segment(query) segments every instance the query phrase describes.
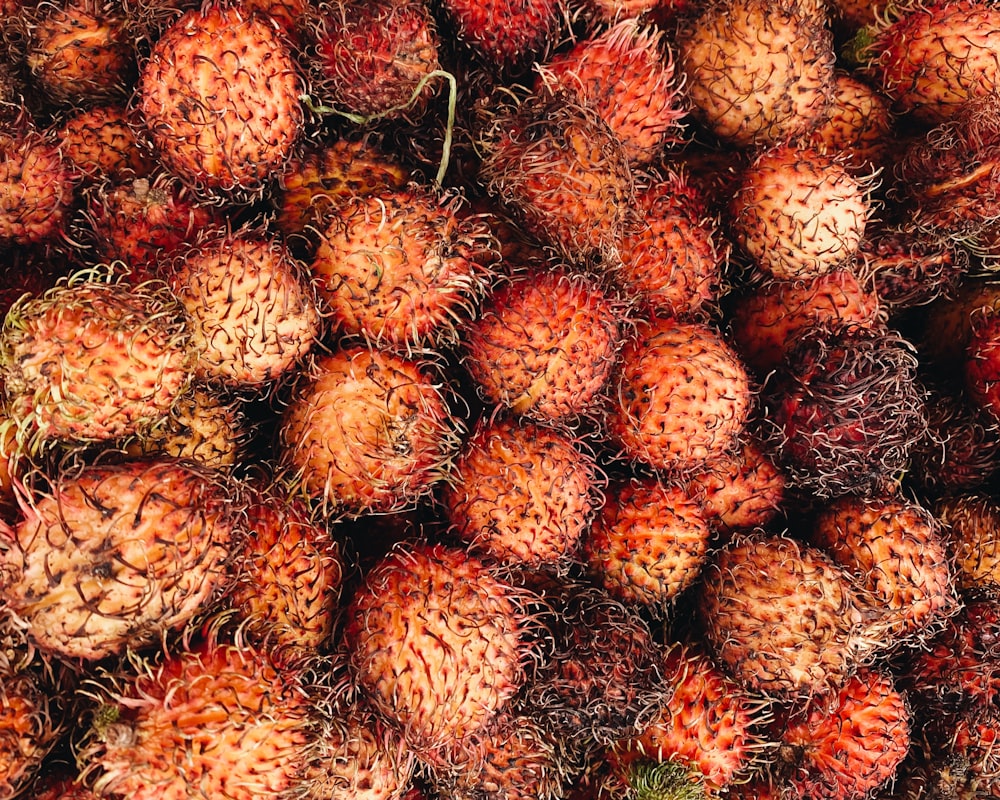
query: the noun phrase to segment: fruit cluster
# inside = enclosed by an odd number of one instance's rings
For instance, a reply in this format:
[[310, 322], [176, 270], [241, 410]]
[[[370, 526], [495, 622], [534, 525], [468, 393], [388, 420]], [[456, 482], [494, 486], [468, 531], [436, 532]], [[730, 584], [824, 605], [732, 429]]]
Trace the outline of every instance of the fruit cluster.
[[255, 800], [966, 800], [1000, 796], [1000, 156], [1000, 6], [976, 0], [553, 0], [0, 0], [0, 799]]

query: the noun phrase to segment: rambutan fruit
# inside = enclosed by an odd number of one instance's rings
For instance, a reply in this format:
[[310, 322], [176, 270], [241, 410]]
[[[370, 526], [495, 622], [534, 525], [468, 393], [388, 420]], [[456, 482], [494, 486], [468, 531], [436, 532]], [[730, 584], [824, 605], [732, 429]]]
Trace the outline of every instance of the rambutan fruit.
[[893, 163], [893, 181], [887, 191], [887, 197], [895, 206], [897, 214], [905, 215], [913, 225], [940, 236], [950, 237], [974, 249], [987, 249], [1000, 214], [1000, 95], [993, 93], [969, 101], [958, 107], [947, 120], [912, 138]]
[[514, 413], [542, 420], [563, 420], [594, 411], [609, 381], [616, 362], [616, 352], [622, 340], [622, 316], [619, 304], [595, 279], [560, 264], [519, 272], [494, 287], [484, 300], [478, 314], [464, 325], [460, 337], [462, 362], [482, 400]]
[[27, 44], [26, 62], [34, 86], [41, 91], [49, 102], [60, 105], [84, 106], [126, 98], [134, 81], [135, 55], [127, 34], [124, 14], [112, 4], [89, 0], [46, 0], [32, 5]]
[[61, 155], [58, 141], [52, 132], [17, 125], [5, 127], [0, 131], [0, 242], [19, 245], [53, 241], [61, 235], [74, 197], [77, 179], [72, 168]]
[[929, 496], [949, 495], [983, 487], [1000, 471], [1000, 430], [989, 414], [976, 407], [963, 393], [930, 386], [927, 403], [927, 431], [925, 437], [911, 450], [909, 471], [906, 478]]
[[811, 147], [821, 152], [844, 157], [847, 171], [860, 176], [869, 175], [890, 164], [890, 150], [896, 140], [896, 119], [889, 98], [856, 73], [838, 69], [835, 75], [833, 99], [826, 116], [805, 137]]
[[610, 594], [623, 602], [636, 604], [664, 618], [679, 595], [695, 582], [707, 558], [712, 532], [702, 505], [682, 486], [648, 478], [614, 483], [606, 493], [605, 502], [584, 540], [583, 558], [593, 576]]
[[215, 468], [231, 468], [241, 464], [246, 456], [252, 438], [253, 430], [246, 408], [246, 401], [240, 397], [220, 392], [217, 385], [195, 380], [188, 391], [178, 397], [165, 420], [134, 436], [126, 438], [123, 447], [130, 456], [149, 456], [160, 454], [177, 458], [191, 459]]
[[54, 748], [67, 727], [67, 720], [62, 719], [50, 686], [39, 685], [36, 675], [29, 671], [10, 671], [3, 669], [0, 674], [0, 793], [3, 797], [12, 798], [28, 794], [36, 777], [40, 776], [45, 758]]
[[305, 767], [296, 795], [304, 800], [407, 800], [416, 766], [413, 754], [402, 742], [398, 731], [387, 725], [362, 703], [355, 703], [346, 708], [337, 708], [322, 717], [319, 729], [311, 738]]
[[472, 316], [489, 286], [500, 255], [486, 220], [462, 213], [463, 196], [450, 192], [436, 192], [416, 183], [405, 188], [346, 199], [331, 211], [309, 266], [333, 328], [346, 335], [361, 336], [375, 345], [409, 346], [438, 345], [456, 340], [461, 322]]
[[403, 189], [409, 179], [409, 174], [396, 155], [388, 151], [373, 134], [357, 137], [339, 137], [308, 149], [289, 160], [279, 180], [279, 185], [272, 198], [276, 211], [275, 226], [293, 247], [303, 247], [310, 256], [320, 234], [328, 225], [331, 212], [343, 201], [353, 196], [377, 195], [382, 192]]
[[881, 228], [868, 233], [858, 249], [856, 269], [865, 281], [870, 281], [884, 308], [891, 314], [931, 303], [939, 297], [953, 295], [968, 274], [971, 264], [970, 252], [949, 237], [904, 225]]
[[288, 44], [273, 21], [243, 11], [238, 4], [209, 3], [202, 8], [189, 10], [171, 24], [153, 46], [151, 54], [141, 67], [137, 89], [137, 102], [146, 136], [163, 165], [200, 193], [235, 201], [255, 197], [280, 173], [297, 146], [303, 133], [302, 82]]
[[750, 690], [785, 700], [813, 696], [842, 683], [875, 648], [868, 633], [869, 618], [858, 588], [849, 573], [819, 549], [802, 543], [785, 534], [753, 532], [736, 536], [712, 557], [703, 569], [695, 590], [701, 629], [712, 654], [733, 677]]
[[727, 322], [732, 341], [745, 363], [761, 378], [779, 366], [804, 332], [813, 327], [831, 329], [850, 324], [877, 330], [883, 321], [880, 297], [873, 287], [859, 278], [855, 270], [848, 266], [837, 266], [828, 271], [810, 278], [782, 280], [769, 279], [747, 288], [729, 299]]
[[778, 371], [769, 376], [763, 388], [763, 406], [767, 410], [768, 436], [781, 463], [798, 489], [823, 499], [845, 494], [875, 494], [889, 489], [900, 478], [907, 465], [911, 449], [923, 438], [926, 428], [925, 396], [917, 378], [917, 356], [908, 341], [893, 331], [850, 325], [832, 330], [813, 328], [803, 332]]
[[890, 10], [886, 17], [862, 31], [866, 41], [859, 51], [862, 64], [901, 111], [924, 123], [939, 123], [952, 117], [958, 107], [968, 100], [993, 93], [1000, 80], [1000, 13], [992, 4], [979, 0], [935, 1], [924, 3], [908, 3]]
[[443, 512], [455, 536], [483, 558], [504, 563], [531, 566], [565, 567], [577, 559], [579, 544], [598, 509], [601, 480], [595, 457], [567, 431], [538, 423], [502, 417], [482, 419], [456, 455], [441, 498]]
[[723, 273], [728, 254], [728, 246], [722, 234], [720, 220], [709, 211], [702, 191], [692, 184], [685, 172], [664, 169], [648, 176], [637, 177], [635, 212], [639, 219], [622, 237], [613, 273], [628, 294], [635, 294], [639, 303], [656, 314], [686, 318], [701, 318], [712, 314], [723, 291]]
[[868, 189], [864, 181], [851, 175], [842, 157], [821, 153], [813, 147], [784, 143], [762, 150], [744, 171], [729, 210], [729, 230], [739, 248], [766, 274], [779, 279], [813, 278], [845, 263], [857, 252], [864, 237], [871, 210]]
[[915, 340], [923, 362], [938, 372], [954, 375], [956, 385], [962, 385], [964, 381], [963, 371], [969, 342], [972, 336], [974, 319], [982, 313], [981, 309], [1000, 308], [1000, 282], [979, 278], [965, 279], [954, 294], [941, 297], [929, 304], [923, 316], [923, 326]]
[[427, 5], [421, 0], [325, 0], [316, 7], [314, 20], [307, 31], [308, 47], [305, 59], [310, 73], [312, 91], [323, 106], [362, 124], [381, 118], [419, 117], [426, 110], [432, 93], [427, 81], [441, 71], [439, 57], [440, 41], [436, 23]]
[[968, 397], [976, 406], [986, 412], [993, 421], [1000, 422], [1000, 314], [987, 306], [971, 317], [971, 333], [964, 360], [964, 386]]
[[637, 334], [627, 341], [621, 353], [620, 367], [611, 382], [611, 399], [605, 421], [607, 432], [628, 457], [658, 469], [676, 472], [688, 472], [702, 468], [705, 462], [733, 451], [748, 422], [752, 401], [750, 380], [745, 367], [734, 349], [713, 326], [704, 323], [680, 321], [668, 318], [652, 318], [639, 324]]
[[635, 605], [621, 602], [591, 582], [571, 577], [554, 578], [536, 573], [534, 583], [529, 579], [528, 584], [541, 599], [544, 652], [532, 671], [521, 702], [549, 729], [558, 733], [575, 751], [570, 758], [586, 760], [587, 752], [601, 746], [608, 746], [637, 732], [662, 700], [664, 689], [659, 670], [660, 650], [647, 619]]
[[911, 713], [905, 696], [897, 687], [889, 671], [868, 669], [851, 676], [837, 689], [810, 699], [807, 704], [781, 715], [779, 723], [780, 737], [776, 769], [785, 772], [785, 784], [792, 789], [792, 796], [812, 800], [842, 800], [868, 797], [891, 782], [911, 746]]
[[366, 574], [363, 584], [354, 592], [345, 614], [344, 640], [349, 653], [351, 676], [368, 702], [385, 721], [401, 732], [405, 743], [420, 757], [485, 730], [507, 708], [526, 681], [526, 667], [534, 648], [529, 636], [528, 593], [495, 575], [483, 562], [460, 548], [416, 543], [395, 547]]
[[941, 525], [943, 534], [953, 558], [956, 582], [964, 593], [974, 595], [978, 593], [995, 594], [1000, 586], [1000, 504], [984, 488], [973, 491], [957, 492], [939, 499], [933, 506], [934, 515]]
[[682, 20], [676, 40], [676, 52], [692, 114], [701, 125], [719, 139], [739, 147], [762, 147], [805, 133], [824, 120], [835, 93], [835, 57], [832, 35], [823, 18], [812, 13], [806, 3], [790, 0], [774, 3], [763, 0], [724, 0], [705, 3], [696, 14]]
[[204, 380], [216, 380], [228, 386], [243, 388], [266, 388], [284, 376], [306, 356], [320, 336], [321, 326], [319, 303], [307, 274], [281, 239], [258, 228], [244, 227], [206, 237], [184, 252], [169, 266], [167, 280], [173, 292], [186, 309], [191, 321], [193, 343], [198, 355], [194, 373]]
[[141, 147], [135, 134], [133, 116], [122, 104], [101, 104], [73, 112], [58, 124], [56, 134], [63, 157], [77, 173], [84, 185], [104, 179], [119, 181], [150, 174], [156, 168], [152, 156]]
[[407, 508], [431, 492], [448, 474], [463, 433], [463, 422], [451, 412], [449, 391], [429, 365], [391, 352], [351, 344], [318, 357], [304, 369], [278, 425], [279, 461], [300, 478], [304, 490], [332, 512], [351, 516], [370, 511], [385, 512]]
[[129, 180], [107, 179], [96, 183], [86, 194], [86, 207], [75, 235], [92, 248], [97, 261], [105, 263], [121, 262], [129, 268], [129, 282], [140, 283], [150, 279], [166, 277], [168, 264], [184, 247], [207, 237], [209, 231], [223, 229], [223, 215], [216, 206], [198, 200], [179, 178], [160, 168], [148, 175]]
[[785, 508], [788, 479], [772, 452], [754, 435], [746, 438], [732, 453], [706, 462], [702, 471], [694, 471], [687, 480], [687, 492], [701, 504], [705, 517], [714, 530], [726, 537], [736, 532], [766, 527], [781, 516]]
[[485, 121], [479, 136], [483, 154], [479, 177], [488, 192], [506, 205], [528, 232], [544, 243], [555, 246], [571, 264], [615, 251], [629, 225], [634, 198], [633, 176], [624, 145], [597, 113], [559, 92], [546, 91], [500, 107]]
[[543, 61], [548, 49], [560, 27], [560, 3], [556, 0], [443, 0], [441, 8], [457, 39], [470, 49], [485, 64], [496, 73], [515, 72], [533, 61]]
[[994, 705], [1000, 693], [1000, 610], [995, 598], [974, 595], [969, 597], [956, 614], [949, 618], [943, 629], [896, 665], [899, 683], [914, 700], [915, 707], [937, 712], [950, 711], [964, 707]]
[[21, 493], [22, 516], [8, 531], [2, 566], [4, 580], [0, 592], [5, 602], [25, 622], [32, 640], [44, 651], [70, 659], [97, 659], [148, 643], [181, 626], [206, 609], [227, 580], [225, 565], [235, 548], [236, 516], [240, 500], [223, 473], [194, 463], [165, 457], [82, 467], [49, 478], [50, 488], [32, 486]]
[[165, 419], [174, 403], [187, 388], [194, 374], [191, 326], [183, 307], [164, 285], [149, 283], [138, 286], [103, 279], [92, 271], [74, 273], [39, 296], [24, 296], [9, 309], [0, 333], [0, 371], [4, 384], [6, 412], [18, 429], [18, 441], [30, 451], [55, 441], [105, 441], [135, 433]]
[[769, 747], [764, 731], [772, 716], [769, 702], [745, 689], [731, 678], [701, 649], [686, 643], [672, 642], [665, 646], [660, 667], [665, 685], [669, 687], [651, 720], [645, 721], [639, 731], [613, 745], [608, 752], [614, 770], [628, 783], [628, 768], [643, 762], [674, 762], [688, 769], [683, 780], [699, 782], [705, 794], [723, 792], [734, 784], [744, 781], [762, 766]]
[[568, 771], [562, 761], [561, 747], [556, 734], [546, 729], [536, 717], [512, 711], [501, 712], [494, 723], [461, 743], [462, 752], [457, 755], [450, 754], [451, 764], [431, 764], [430, 783], [439, 795], [460, 800], [558, 800], [563, 797]]
[[872, 616], [882, 620], [886, 637], [894, 646], [918, 643], [929, 637], [960, 605], [949, 546], [934, 513], [915, 502], [889, 496], [866, 498], [848, 495], [837, 499], [820, 508], [814, 519], [809, 536], [810, 542], [830, 555], [836, 563], [854, 575], [859, 585], [865, 589], [862, 599], [871, 605]]
[[190, 798], [192, 789], [221, 800], [250, 800], [254, 798], [279, 798], [296, 786], [304, 763], [309, 723], [309, 699], [301, 684], [300, 672], [272, 659], [266, 651], [239, 637], [211, 630], [195, 641], [191, 635], [171, 650], [142, 661], [135, 659], [135, 667], [115, 673], [99, 673], [84, 690], [94, 701], [89, 733], [76, 750], [83, 776], [99, 796], [126, 796], [141, 800]]
[[263, 476], [251, 482], [245, 509], [246, 540], [233, 562], [234, 584], [227, 592], [228, 603], [246, 623], [246, 635], [278, 650], [284, 659], [296, 656], [308, 657], [330, 646], [346, 571], [345, 558], [339, 543], [325, 525], [311, 513], [303, 498], [296, 496], [272, 477]]
[[558, 52], [537, 68], [539, 79], [536, 91], [554, 90], [595, 111], [624, 145], [627, 157], [632, 165], [645, 165], [656, 161], [669, 145], [679, 143], [683, 137], [683, 121], [687, 114], [671, 49], [660, 30], [633, 17], [616, 22], [581, 39], [568, 49]]

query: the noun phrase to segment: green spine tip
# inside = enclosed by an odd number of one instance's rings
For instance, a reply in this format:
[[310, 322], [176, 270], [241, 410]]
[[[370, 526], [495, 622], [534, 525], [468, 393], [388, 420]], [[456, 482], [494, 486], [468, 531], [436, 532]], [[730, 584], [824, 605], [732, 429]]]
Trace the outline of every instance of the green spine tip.
[[705, 800], [707, 795], [704, 785], [697, 772], [677, 761], [666, 760], [661, 762], [649, 761], [639, 761], [630, 767], [628, 777], [628, 791], [626, 797], [630, 800]]

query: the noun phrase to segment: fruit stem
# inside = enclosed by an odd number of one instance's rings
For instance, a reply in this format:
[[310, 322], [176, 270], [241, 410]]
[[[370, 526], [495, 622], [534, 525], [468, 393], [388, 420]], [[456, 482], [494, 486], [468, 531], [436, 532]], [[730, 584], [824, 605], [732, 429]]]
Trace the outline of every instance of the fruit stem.
[[438, 185], [442, 184], [449, 164], [456, 116], [457, 98], [457, 80], [453, 74], [445, 70], [438, 69], [428, 73], [421, 78], [407, 102], [387, 109], [379, 113], [366, 117], [325, 105], [315, 103], [309, 95], [301, 95], [300, 99], [313, 113], [328, 114], [337, 114], [359, 125], [365, 125], [378, 120], [390, 114], [407, 109], [415, 104], [426, 85], [434, 78], [445, 78], [449, 84], [448, 114], [441, 159], [435, 180]]

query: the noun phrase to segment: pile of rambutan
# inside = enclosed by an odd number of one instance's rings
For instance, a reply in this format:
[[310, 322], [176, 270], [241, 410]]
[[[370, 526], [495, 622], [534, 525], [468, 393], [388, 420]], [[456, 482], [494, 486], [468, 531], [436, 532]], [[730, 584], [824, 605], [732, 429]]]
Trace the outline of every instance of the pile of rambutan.
[[977, 800], [1000, 795], [1000, 10], [989, 0], [289, 0], [0, 0], [0, 800]]

